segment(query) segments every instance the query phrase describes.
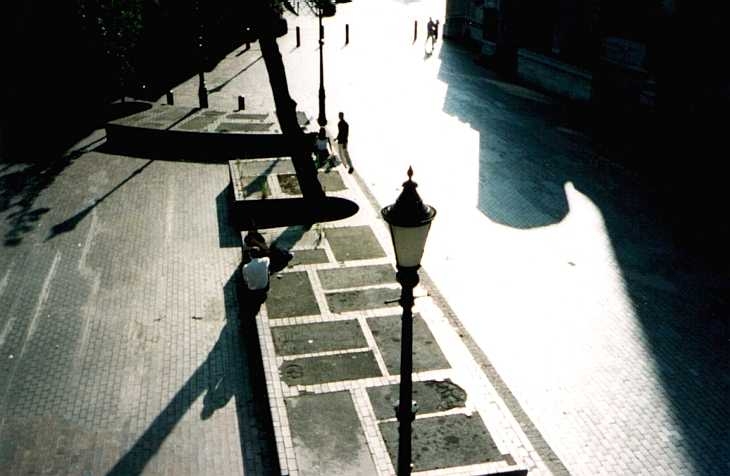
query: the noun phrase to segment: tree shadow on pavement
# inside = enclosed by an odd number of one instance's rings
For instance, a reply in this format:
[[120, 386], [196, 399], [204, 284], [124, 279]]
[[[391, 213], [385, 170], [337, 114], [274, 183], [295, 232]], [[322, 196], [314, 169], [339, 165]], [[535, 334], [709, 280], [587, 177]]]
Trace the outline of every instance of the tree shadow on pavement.
[[45, 241], [48, 241], [61, 234], [72, 231], [92, 210], [125, 184], [140, 173], [154, 161], [151, 160], [146, 163], [134, 171], [126, 178], [98, 199], [94, 199], [93, 203], [80, 211], [71, 217], [57, 224], [52, 227], [48, 236]]
[[[443, 44], [440, 55], [442, 62], [438, 76], [448, 87], [443, 111], [467, 123], [479, 133], [479, 140], [478, 209], [492, 221], [521, 231], [558, 224], [571, 212], [568, 192], [571, 184], [599, 210], [629, 298], [648, 348], [654, 359], [669, 412], [681, 431], [680, 440], [697, 474], [714, 474], [727, 464], [730, 411], [726, 401], [730, 391], [730, 323], [727, 291], [730, 287], [725, 260], [728, 254], [716, 245], [693, 243], [679, 238], [693, 233], [696, 227], [713, 228], [719, 217], [708, 217], [702, 203], [693, 202], [695, 206], [673, 207], [650, 192], [667, 174], [641, 175], [627, 164], [602, 155], [600, 151], [612, 149], [595, 142], [588, 128], [571, 120], [559, 100], [547, 100], [517, 84], [504, 82], [493, 73], [475, 64], [470, 52], [447, 42]], [[677, 194], [691, 194], [692, 186], [679, 179], [668, 185]], [[625, 117], [607, 117], [602, 122], [623, 121]], [[691, 163], [684, 167], [694, 176], [698, 175]], [[727, 219], [718, 228], [727, 227]], [[632, 362], [621, 362], [629, 368]]]
[[[225, 305], [225, 324], [214, 346], [206, 358], [188, 379], [122, 458], [117, 461], [107, 474], [121, 476], [142, 473], [155, 455], [198, 398], [203, 396], [203, 408], [200, 415], [201, 420], [208, 420], [215, 412], [234, 401], [237, 415], [242, 458], [245, 472], [255, 474], [256, 468], [246, 466], [257, 464], [252, 453], [262, 450], [260, 464], [276, 464], [275, 452], [267, 399], [262, 399], [261, 394], [253, 395], [257, 388], [266, 385], [254, 380], [253, 370], [261, 367], [255, 325], [246, 315], [240, 313], [241, 322], [239, 322], [239, 309], [246, 309], [247, 305], [241, 292], [242, 281], [240, 265], [234, 272], [223, 289]], [[269, 468], [273, 475], [276, 468]]]
[[[100, 118], [111, 119], [125, 116], [149, 107], [148, 103], [132, 102], [108, 104], [99, 114], [90, 113], [89, 117], [83, 120], [73, 119], [67, 115], [63, 120], [54, 122], [54, 126], [44, 129], [41, 137], [31, 136], [38, 133], [34, 128], [17, 132], [8, 152], [8, 161], [0, 170], [0, 214], [8, 213], [5, 217], [10, 226], [4, 235], [4, 246], [17, 246], [28, 232], [32, 230], [50, 209], [46, 207], [35, 207], [35, 202], [43, 191], [53, 184], [57, 176], [82, 155], [93, 150], [102, 150], [106, 139], [93, 131], [99, 126]], [[53, 227], [56, 232], [69, 231], [93, 206], [74, 221], [72, 219], [59, 228]], [[23, 123], [23, 115], [17, 118], [17, 123]]]
[[20, 244], [24, 236], [31, 231], [50, 209], [46, 207], [35, 207], [36, 201], [43, 191], [52, 185], [55, 180], [73, 161], [84, 153], [96, 148], [103, 139], [98, 139], [81, 147], [68, 152], [53, 159], [53, 155], [32, 156], [33, 151], [28, 149], [29, 159], [39, 159], [34, 161], [11, 163], [4, 165], [0, 173], [0, 216], [4, 216], [9, 225], [4, 237], [4, 246], [16, 246]]
[[259, 56], [235, 74], [217, 86], [214, 87], [208, 90], [210, 94], [214, 94], [219, 92], [229, 84], [229, 83], [255, 65], [259, 61], [263, 59], [263, 57], [259, 55]]

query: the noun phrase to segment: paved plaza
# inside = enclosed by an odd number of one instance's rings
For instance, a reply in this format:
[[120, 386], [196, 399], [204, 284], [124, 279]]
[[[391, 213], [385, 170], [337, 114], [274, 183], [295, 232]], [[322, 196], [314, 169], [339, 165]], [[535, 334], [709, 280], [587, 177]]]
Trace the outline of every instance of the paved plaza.
[[[326, 20], [325, 59], [328, 129], [334, 136], [337, 112], [343, 110], [351, 126], [350, 149], [356, 173], [321, 179], [355, 199], [361, 210], [350, 220], [323, 225], [325, 239], [309, 249], [302, 240], [289, 269], [273, 282], [271, 300], [258, 318], [258, 342], [237, 319], [243, 303], [240, 293], [241, 235], [233, 225], [229, 164], [196, 162], [175, 154], [133, 154], [107, 145], [104, 130], [97, 130], [57, 162], [0, 163], [0, 474], [271, 474], [279, 471], [281, 418], [269, 421], [269, 405], [282, 404], [293, 417], [290, 431], [301, 439], [282, 453], [303, 462], [310, 436], [305, 416], [333, 409], [364, 432], [349, 447], [370, 474], [390, 474], [393, 426], [387, 403], [397, 376], [394, 335], [399, 307], [370, 307], [394, 299], [389, 242], [377, 209], [394, 201], [410, 164], [422, 198], [439, 211], [427, 243], [422, 276], [421, 343], [434, 339], [441, 349], [416, 372], [428, 416], [449, 416], [449, 427], [487, 443], [473, 452], [534, 474], [625, 474], [724, 475], [730, 473], [730, 335], [727, 318], [728, 276], [717, 262], [698, 261], [678, 237], [673, 211], [659, 208], [648, 182], [593, 141], [588, 130], [566, 118], [559, 100], [502, 79], [476, 64], [471, 51], [443, 41], [427, 54], [420, 36], [413, 42], [413, 22], [443, 17], [443, 0], [354, 2], [338, 5], [338, 16]], [[271, 114], [274, 105], [257, 43], [234, 50], [205, 75], [211, 110], [234, 114], [243, 95], [248, 113]], [[289, 19], [289, 34], [279, 40], [296, 109], [317, 117], [317, 18], [304, 13]], [[282, 371], [278, 395], [261, 395], [256, 364]], [[176, 107], [197, 107], [198, 78], [194, 77], [173, 89]], [[337, 374], [322, 382], [323, 369], [337, 368], [343, 353], [362, 359], [356, 378]], [[445, 461], [421, 451], [418, 460], [426, 472]], [[372, 248], [342, 249], [373, 232]], [[489, 434], [461, 418], [473, 410]], [[339, 335], [339, 347], [317, 335]], [[300, 26], [302, 45], [297, 49], [294, 30]], [[350, 44], [344, 45], [345, 23], [349, 25]], [[285, 177], [278, 186], [293, 187]]]

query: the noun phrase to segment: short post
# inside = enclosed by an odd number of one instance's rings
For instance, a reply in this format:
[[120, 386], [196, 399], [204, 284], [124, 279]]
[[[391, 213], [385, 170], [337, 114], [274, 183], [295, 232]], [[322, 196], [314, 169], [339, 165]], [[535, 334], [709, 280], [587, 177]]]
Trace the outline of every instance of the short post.
[[299, 47], [300, 47], [301, 43], [300, 38], [300, 28], [298, 25], [296, 28], [296, 46]]
[[415, 42], [417, 39], [417, 33], [418, 29], [417, 24], [418, 22], [416, 21], [418, 20], [414, 21], [414, 36], [413, 41]]
[[201, 70], [199, 73], [199, 87], [198, 91], [199, 103], [200, 108], [208, 108], [208, 94], [207, 89], [205, 85], [204, 78], [204, 74]]
[[240, 95], [238, 97], [238, 110], [245, 110], [245, 97]]
[[246, 38], [245, 47], [245, 51], [251, 50], [250, 49], [250, 31], [251, 31], [250, 27], [245, 27], [245, 33], [247, 40]]
[[167, 105], [174, 105], [174, 99], [173, 92], [171, 91], [167, 91], [166, 94], [166, 101]]
[[346, 24], [345, 27], [345, 43], [346, 45], [349, 44], [349, 24]]

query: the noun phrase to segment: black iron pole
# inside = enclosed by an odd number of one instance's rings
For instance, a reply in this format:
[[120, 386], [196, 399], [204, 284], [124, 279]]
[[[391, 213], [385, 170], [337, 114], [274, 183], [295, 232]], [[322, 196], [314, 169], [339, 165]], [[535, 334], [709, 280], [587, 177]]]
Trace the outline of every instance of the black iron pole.
[[208, 108], [209, 104], [208, 103], [208, 96], [204, 76], [204, 72], [201, 70], [199, 73], [199, 89], [198, 87], [199, 107], [202, 108]]
[[325, 112], [325, 93], [324, 84], [323, 61], [323, 56], [324, 34], [322, 22], [322, 8], [319, 8], [318, 14], [319, 22], [319, 112], [317, 121], [320, 126], [323, 127], [327, 125], [327, 120]]
[[414, 303], [413, 290], [419, 281], [417, 267], [408, 268], [398, 267], [396, 278], [402, 288], [399, 302], [403, 310], [402, 319], [401, 346], [400, 384], [399, 399], [396, 414], [399, 426], [398, 459], [397, 458], [398, 476], [409, 476], [411, 472], [411, 449], [412, 423], [415, 418], [416, 407], [412, 400], [413, 317], [412, 308]]
[[[197, 41], [198, 66], [199, 70], [198, 74], [199, 80], [198, 95], [200, 108], [208, 108], [208, 93], [206, 88], [204, 75], [205, 65], [204, 42], [204, 22], [200, 19]], [[201, 19], [200, 5], [200, 1], [196, 0], [195, 5], [196, 18]]]

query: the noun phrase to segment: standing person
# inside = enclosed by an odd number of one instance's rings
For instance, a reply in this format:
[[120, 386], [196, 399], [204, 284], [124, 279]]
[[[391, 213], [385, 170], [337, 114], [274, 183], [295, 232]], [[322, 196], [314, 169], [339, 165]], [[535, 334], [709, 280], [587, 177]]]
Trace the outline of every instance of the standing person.
[[331, 144], [324, 127], [321, 127], [317, 136], [315, 143], [315, 152], [317, 160], [317, 167], [320, 167], [326, 163], [329, 158], [331, 154]]
[[340, 154], [344, 163], [348, 164], [348, 172], [351, 173], [355, 170], [350, 159], [349, 152], [347, 148], [349, 133], [349, 125], [344, 118], [344, 113], [339, 111], [338, 132], [337, 136], [334, 140], [340, 144]]
[[435, 25], [431, 17], [429, 17], [429, 20], [427, 24], [427, 35], [426, 40], [431, 39], [433, 42], [434, 28]]
[[338, 131], [337, 138], [336, 136], [335, 141], [339, 143], [345, 150], [347, 147], [349, 132], [349, 124], [345, 121], [343, 112], [339, 112]]
[[439, 21], [438, 19], [434, 22], [433, 29], [433, 38], [434, 44], [438, 37]]

